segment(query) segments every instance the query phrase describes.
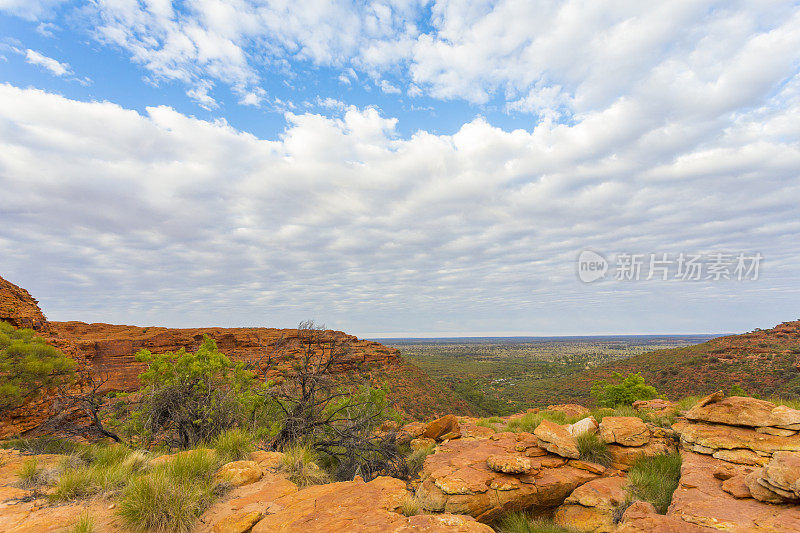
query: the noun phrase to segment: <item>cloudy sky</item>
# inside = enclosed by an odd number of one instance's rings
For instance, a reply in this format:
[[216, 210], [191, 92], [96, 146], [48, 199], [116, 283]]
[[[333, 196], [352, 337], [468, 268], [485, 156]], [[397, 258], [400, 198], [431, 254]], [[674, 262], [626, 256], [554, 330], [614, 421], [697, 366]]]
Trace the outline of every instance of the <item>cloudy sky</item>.
[[[290, 326], [307, 317], [361, 336], [740, 332], [800, 317], [800, 7], [796, 1], [490, 1], [466, 0], [359, 2], [236, 0], [0, 0], [0, 275], [31, 290], [51, 319], [176, 326]], [[578, 279], [577, 256], [589, 248], [610, 261], [606, 277], [587, 284]], [[676, 257], [697, 255], [706, 269], [699, 280], [680, 279]], [[618, 280], [622, 254], [642, 254], [642, 279]], [[761, 256], [757, 278], [736, 279], [733, 258]], [[675, 271], [646, 280], [650, 254], [665, 255]], [[722, 254], [731, 279], [710, 274], [714, 254]]]

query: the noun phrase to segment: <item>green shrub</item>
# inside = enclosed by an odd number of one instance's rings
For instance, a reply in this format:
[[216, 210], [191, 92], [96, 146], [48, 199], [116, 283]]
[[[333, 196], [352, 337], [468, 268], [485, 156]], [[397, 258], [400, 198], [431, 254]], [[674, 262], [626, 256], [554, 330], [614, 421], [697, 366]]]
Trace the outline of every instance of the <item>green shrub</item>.
[[741, 386], [740, 384], [736, 383], [730, 387], [728, 391], [727, 396], [741, 396], [743, 397], [750, 396]]
[[671, 501], [673, 492], [677, 488], [680, 476], [681, 462], [681, 456], [677, 453], [672, 453], [650, 457], [643, 457], [636, 461], [628, 472], [628, 480], [630, 489], [636, 497], [652, 503], [661, 515], [665, 513]]
[[187, 532], [191, 530], [196, 520], [214, 499], [214, 487], [213, 476], [219, 465], [219, 461], [214, 451], [204, 450], [197, 450], [191, 453], [178, 455], [170, 460], [153, 468], [145, 474], [135, 478], [123, 488], [118, 513], [128, 527], [136, 531]]
[[604, 466], [609, 466], [612, 461], [612, 456], [607, 444], [599, 438], [598, 434], [592, 433], [585, 433], [575, 438], [580, 455], [580, 459], [584, 461], [600, 464]]
[[617, 372], [612, 375], [613, 384], [603, 380], [594, 383], [591, 388], [591, 393], [596, 399], [600, 406], [614, 408], [625, 405], [631, 405], [636, 401], [656, 398], [658, 394], [655, 388], [645, 384], [645, 380], [640, 373], [631, 373], [625, 376]]
[[166, 442], [185, 449], [213, 439], [221, 433], [253, 419], [256, 413], [264, 404], [263, 398], [256, 393], [254, 374], [246, 369], [243, 362], [235, 363], [218, 351], [216, 343], [205, 335], [203, 342], [196, 352], [190, 353], [182, 349], [175, 353], [153, 354], [147, 350], [142, 350], [136, 354], [136, 359], [149, 364], [148, 369], [139, 376], [143, 384], [141, 408], [133, 412], [127, 427], [128, 433], [149, 435], [153, 440]]
[[577, 533], [577, 530], [570, 528], [565, 528], [554, 524], [552, 521], [540, 519], [532, 519], [522, 512], [513, 512], [503, 517], [500, 522], [496, 531], [499, 533]]
[[326, 483], [330, 481], [328, 474], [318, 466], [318, 458], [311, 447], [296, 444], [287, 447], [283, 450], [284, 456], [281, 469], [286, 475], [288, 479], [296, 484], [300, 487]]
[[20, 406], [26, 401], [35, 397], [40, 393], [70, 378], [74, 372], [75, 364], [73, 360], [65, 356], [30, 329], [17, 329], [5, 322], [0, 322], [0, 413]]
[[243, 430], [235, 427], [220, 434], [211, 441], [210, 445], [216, 452], [222, 462], [230, 462], [247, 458], [254, 448], [253, 443], [253, 439], [250, 434]]

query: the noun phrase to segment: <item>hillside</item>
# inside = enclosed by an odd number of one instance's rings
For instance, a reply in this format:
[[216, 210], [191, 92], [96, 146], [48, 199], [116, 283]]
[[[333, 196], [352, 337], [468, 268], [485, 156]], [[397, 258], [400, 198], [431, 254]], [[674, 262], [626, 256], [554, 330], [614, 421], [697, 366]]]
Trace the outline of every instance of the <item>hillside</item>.
[[[108, 377], [105, 387], [110, 391], [133, 391], [139, 387], [138, 376], [144, 365], [135, 361], [134, 356], [140, 349], [148, 349], [155, 354], [182, 349], [196, 350], [205, 334], [214, 339], [222, 352], [236, 360], [255, 363], [275, 353], [280, 342], [292, 353], [297, 350], [298, 334], [297, 329], [255, 328], [198, 328], [182, 329], [159, 327], [144, 327], [98, 323], [48, 321], [35, 300], [27, 291], [0, 277], [0, 318], [18, 327], [33, 327], [51, 344], [103, 377]], [[328, 330], [327, 335], [339, 345], [347, 347], [349, 360], [362, 366], [365, 382], [388, 387], [391, 404], [402, 413], [410, 417], [429, 417], [447, 413], [472, 414], [467, 404], [457, 398], [446, 388], [438, 385], [415, 367], [402, 359], [398, 350], [372, 341], [363, 340], [343, 332]], [[38, 405], [12, 414], [12, 420], [5, 420], [0, 435], [26, 431], [38, 426], [48, 414], [46, 406]], [[274, 373], [289, 372], [290, 362], [274, 365]]]
[[591, 403], [590, 389], [593, 382], [610, 377], [614, 373], [640, 372], [661, 393], [674, 400], [688, 395], [700, 395], [723, 389], [727, 390], [736, 383], [749, 393], [767, 397], [777, 397], [800, 399], [800, 321], [783, 322], [768, 330], [757, 330], [744, 334], [719, 337], [700, 344], [674, 349], [657, 350], [625, 359], [618, 360], [574, 374], [540, 381], [532, 404], [563, 402]]

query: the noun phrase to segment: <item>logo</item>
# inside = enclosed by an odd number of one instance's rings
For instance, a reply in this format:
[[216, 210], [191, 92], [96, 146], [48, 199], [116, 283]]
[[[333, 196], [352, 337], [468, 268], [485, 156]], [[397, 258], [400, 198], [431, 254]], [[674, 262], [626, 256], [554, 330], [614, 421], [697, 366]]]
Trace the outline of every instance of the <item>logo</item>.
[[608, 261], [601, 255], [590, 250], [584, 250], [579, 254], [577, 266], [578, 268], [578, 276], [581, 281], [585, 283], [590, 283], [603, 278], [608, 270]]

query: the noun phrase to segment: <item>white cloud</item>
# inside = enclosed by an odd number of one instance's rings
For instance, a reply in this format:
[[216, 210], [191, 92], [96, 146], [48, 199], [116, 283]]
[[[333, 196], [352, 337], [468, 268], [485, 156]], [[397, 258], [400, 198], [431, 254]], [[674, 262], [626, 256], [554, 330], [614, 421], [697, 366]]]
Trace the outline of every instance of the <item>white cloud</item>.
[[28, 20], [35, 20], [44, 17], [52, 16], [53, 8], [65, 2], [65, 0], [0, 0], [0, 12], [4, 12], [12, 14]]
[[[6, 249], [3, 275], [30, 288], [54, 318], [182, 325], [289, 325], [309, 315], [355, 333], [419, 331], [459, 332], [500, 331], [564, 333], [621, 331], [716, 331], [755, 326], [738, 308], [756, 309], [767, 325], [795, 316], [800, 258], [792, 245], [800, 228], [795, 212], [800, 195], [800, 106], [796, 78], [758, 106], [731, 115], [722, 106], [695, 121], [681, 115], [666, 121], [639, 102], [620, 102], [570, 125], [544, 122], [531, 131], [505, 131], [476, 118], [451, 136], [419, 132], [405, 139], [396, 134], [397, 121], [370, 109], [347, 108], [339, 119], [312, 114], [288, 114], [286, 131], [276, 140], [262, 140], [224, 124], [193, 119], [166, 107], [149, 108], [145, 116], [110, 103], [82, 103], [36, 90], [0, 85], [0, 188], [6, 192], [0, 212], [1, 248]], [[575, 256], [584, 247], [604, 252], [759, 251], [766, 257], [762, 280], [749, 283], [621, 283], [579, 284], [574, 273]]]
[[26, 61], [31, 64], [42, 67], [49, 71], [52, 74], [56, 76], [62, 76], [71, 75], [72, 71], [69, 64], [60, 62], [52, 58], [45, 56], [38, 52], [30, 49], [27, 49], [25, 53]]

